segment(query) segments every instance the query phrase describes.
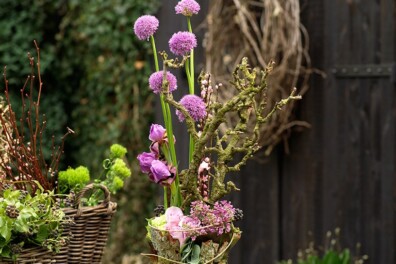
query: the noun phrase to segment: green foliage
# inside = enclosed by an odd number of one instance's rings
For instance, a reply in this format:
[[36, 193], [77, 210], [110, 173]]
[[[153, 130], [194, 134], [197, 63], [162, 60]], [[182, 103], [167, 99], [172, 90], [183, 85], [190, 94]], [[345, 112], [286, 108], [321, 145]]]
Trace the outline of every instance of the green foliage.
[[[354, 263], [351, 256], [349, 249], [345, 249], [341, 252], [337, 252], [333, 250], [327, 250], [323, 256], [313, 255], [309, 255], [303, 258], [300, 259], [295, 263], [300, 264], [350, 264]], [[294, 263], [290, 260], [286, 261], [283, 261], [279, 263], [281, 264], [290, 264]]]
[[76, 193], [87, 184], [90, 180], [90, 176], [88, 168], [83, 166], [80, 166], [74, 169], [70, 167], [65, 171], [60, 171], [59, 173], [58, 180], [58, 184], [59, 192], [65, 194], [69, 193], [72, 190]]
[[182, 248], [181, 249], [181, 253], [182, 259], [180, 260], [184, 263], [193, 264], [199, 264], [200, 262], [200, 250], [201, 252], [200, 246], [192, 241], [190, 237], [184, 244]]
[[43, 246], [52, 251], [58, 251], [62, 245], [66, 244], [66, 238], [61, 236], [62, 233], [61, 224], [66, 222], [63, 211], [54, 207], [54, 195], [51, 193], [44, 193], [41, 188], [33, 197], [25, 191], [15, 190], [12, 188], [8, 188], [1, 193], [0, 204], [0, 256], [15, 259], [22, 248], [37, 245]]
[[133, 22], [141, 13], [151, 10], [157, 5], [156, 1], [94, 0], [86, 1], [69, 1], [64, 7], [67, 11], [60, 25], [60, 32], [56, 35], [58, 42], [57, 49], [64, 59], [58, 63], [60, 76], [66, 81], [60, 84], [62, 90], [70, 94], [71, 114], [72, 123], [70, 125], [77, 134], [71, 145], [73, 151], [71, 155], [74, 160], [89, 167], [94, 174], [98, 174], [101, 170], [99, 160], [103, 160], [106, 147], [113, 142], [120, 142], [129, 149], [139, 149], [143, 145], [141, 133], [150, 120], [151, 112], [151, 96], [148, 89], [141, 89], [147, 86], [147, 78], [150, 68], [148, 64], [143, 63], [147, 58], [146, 49], [148, 43], [138, 41], [133, 38]]
[[[54, 139], [57, 146], [61, 137], [64, 133], [67, 119], [64, 108], [62, 91], [57, 90], [57, 83], [61, 80], [56, 80], [57, 73], [53, 71], [56, 63], [55, 44], [55, 37], [54, 33], [57, 31], [59, 20], [57, 9], [61, 1], [57, 0], [47, 0], [33, 1], [23, 0], [19, 1], [7, 0], [2, 0], [0, 11], [0, 53], [0, 67], [2, 72], [4, 66], [7, 66], [7, 74], [10, 90], [10, 95], [13, 105], [13, 109], [19, 117], [21, 100], [19, 91], [22, 87], [26, 77], [30, 72], [29, 62], [27, 57], [27, 53], [35, 54], [35, 49], [33, 44], [33, 40], [37, 40], [41, 49], [44, 51], [41, 60], [41, 71], [44, 85], [43, 94], [40, 106], [42, 112], [48, 117], [43, 137], [43, 150], [46, 160], [50, 159], [52, 141], [51, 137], [55, 135]], [[0, 86], [1, 90], [5, 89], [2, 80]]]
[[313, 241], [305, 251], [299, 251], [297, 261], [295, 262], [290, 259], [279, 262], [279, 264], [342, 264], [363, 264], [368, 258], [366, 255], [362, 256], [355, 256], [351, 254], [350, 250], [346, 248], [342, 249], [339, 243], [340, 228], [337, 228], [334, 233], [335, 237], [333, 237], [333, 234], [329, 231], [326, 236], [328, 241], [327, 242], [329, 245], [321, 255], [314, 247]]

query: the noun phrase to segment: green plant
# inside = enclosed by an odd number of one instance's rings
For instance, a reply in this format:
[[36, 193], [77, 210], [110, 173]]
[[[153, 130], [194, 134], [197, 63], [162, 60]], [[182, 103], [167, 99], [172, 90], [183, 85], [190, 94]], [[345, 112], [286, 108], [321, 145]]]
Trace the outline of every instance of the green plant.
[[45, 192], [43, 188], [36, 183], [39, 187], [34, 196], [23, 190], [15, 190], [13, 185], [8, 186], [0, 192], [1, 196], [0, 201], [0, 256], [3, 257], [16, 259], [16, 258], [23, 248], [31, 246], [41, 246], [46, 248], [51, 251], [58, 251], [67, 241], [67, 237], [62, 236], [62, 225], [70, 223], [70, 220], [65, 219], [63, 211], [56, 207], [54, 192]]
[[[103, 171], [102, 176], [94, 180], [94, 183], [106, 186], [113, 195], [117, 193], [124, 185], [124, 181], [131, 176], [131, 172], [124, 160], [125, 156], [127, 152], [126, 148], [118, 144], [113, 144], [110, 148], [110, 153], [108, 158], [103, 161]], [[69, 168], [65, 171], [59, 171], [59, 190], [63, 193], [78, 193], [90, 180], [88, 167], [80, 166], [77, 169]], [[93, 206], [97, 205], [102, 197], [102, 192], [98, 190], [90, 195], [88, 199], [84, 199], [83, 202], [89, 206]]]
[[312, 241], [309, 246], [306, 250], [298, 252], [298, 258], [296, 262], [295, 262], [290, 259], [279, 262], [279, 264], [336, 264], [361, 264], [368, 259], [367, 255], [361, 256], [354, 256], [349, 249], [345, 248], [341, 248], [339, 241], [340, 229], [338, 228], [334, 231], [334, 236], [329, 230], [326, 237], [329, 242], [325, 243], [329, 245], [322, 254], [314, 247], [314, 243]]
[[65, 171], [60, 171], [58, 177], [58, 183], [59, 193], [65, 194], [70, 193], [71, 190], [75, 192], [77, 192], [87, 184], [90, 180], [90, 174], [88, 168], [87, 168], [83, 166], [80, 166], [74, 169], [70, 167]]

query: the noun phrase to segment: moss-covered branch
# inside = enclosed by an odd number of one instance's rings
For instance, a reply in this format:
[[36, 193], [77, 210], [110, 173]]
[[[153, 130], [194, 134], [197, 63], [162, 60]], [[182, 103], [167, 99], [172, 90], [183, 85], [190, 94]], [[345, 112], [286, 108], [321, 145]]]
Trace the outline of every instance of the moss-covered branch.
[[[191, 201], [202, 199], [198, 186], [197, 176], [199, 166], [204, 158], [212, 155], [216, 158], [212, 167], [211, 179], [212, 178], [209, 202], [215, 202], [230, 192], [238, 189], [233, 182], [224, 182], [227, 173], [237, 171], [260, 149], [259, 143], [261, 125], [267, 122], [275, 113], [292, 100], [301, 99], [294, 88], [288, 97], [276, 103], [270, 111], [266, 111], [267, 102], [261, 98], [266, 98], [266, 93], [268, 88], [266, 80], [272, 69], [273, 63], [269, 63], [268, 67], [264, 70], [250, 68], [245, 57], [233, 72], [233, 79], [230, 83], [239, 93], [227, 102], [222, 103], [211, 100], [207, 106], [208, 116], [201, 125], [199, 134], [194, 120], [183, 106], [174, 100], [172, 95], [169, 91], [169, 85], [164, 77], [163, 91], [165, 101], [181, 112], [185, 117], [188, 130], [195, 140], [193, 157], [188, 168], [180, 173], [181, 189], [184, 200], [184, 205], [188, 205]], [[236, 113], [239, 118], [235, 126], [227, 130], [224, 134], [220, 134], [220, 125], [226, 122], [227, 113]], [[179, 68], [185, 63], [186, 57], [180, 62], [168, 58], [166, 53], [161, 53], [164, 61], [164, 75], [168, 68]], [[236, 155], [240, 158], [239, 162], [234, 162]]]

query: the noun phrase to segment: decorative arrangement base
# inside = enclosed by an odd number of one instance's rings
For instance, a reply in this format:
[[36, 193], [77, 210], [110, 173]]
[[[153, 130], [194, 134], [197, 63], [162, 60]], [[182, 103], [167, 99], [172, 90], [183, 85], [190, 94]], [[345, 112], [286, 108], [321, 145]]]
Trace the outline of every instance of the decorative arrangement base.
[[[199, 262], [196, 264], [224, 264], [228, 263], [228, 257], [230, 250], [237, 242], [240, 239], [241, 233], [237, 228], [234, 231], [220, 236], [200, 236], [195, 239], [196, 244], [200, 245]], [[170, 234], [166, 231], [158, 230], [150, 227], [151, 244], [150, 242], [154, 254], [142, 254], [151, 258], [151, 263], [160, 264], [183, 263], [196, 263], [194, 262], [186, 262], [182, 259], [180, 245], [178, 240], [172, 238]]]

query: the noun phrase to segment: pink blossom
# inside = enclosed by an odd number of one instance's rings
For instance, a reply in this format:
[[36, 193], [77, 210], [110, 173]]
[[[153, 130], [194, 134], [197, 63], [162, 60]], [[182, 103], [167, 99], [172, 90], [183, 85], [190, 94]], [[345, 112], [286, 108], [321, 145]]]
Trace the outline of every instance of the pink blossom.
[[183, 213], [181, 209], [177, 207], [173, 206], [166, 209], [168, 210], [165, 211], [165, 215], [167, 223], [168, 224], [174, 224], [178, 225], [180, 220], [183, 215]]
[[154, 182], [159, 184], [168, 186], [169, 185], [174, 181], [175, 175], [167, 165], [163, 162], [159, 160], [153, 160], [151, 164], [149, 176], [150, 180]]
[[184, 216], [182, 211], [180, 208], [172, 206], [167, 209], [165, 213], [166, 221], [165, 229], [169, 231], [169, 233], [174, 239], [178, 239], [180, 243], [180, 245], [183, 245], [187, 237], [187, 234], [179, 224], [183, 216]]
[[139, 161], [140, 167], [142, 172], [145, 173], [149, 173], [150, 171], [152, 161], [156, 159], [156, 155], [154, 153], [150, 152], [151, 153], [143, 152], [137, 156], [137, 158]]
[[161, 142], [166, 136], [166, 129], [162, 126], [158, 124], [152, 124], [150, 128], [150, 130], [149, 139], [153, 142]]

